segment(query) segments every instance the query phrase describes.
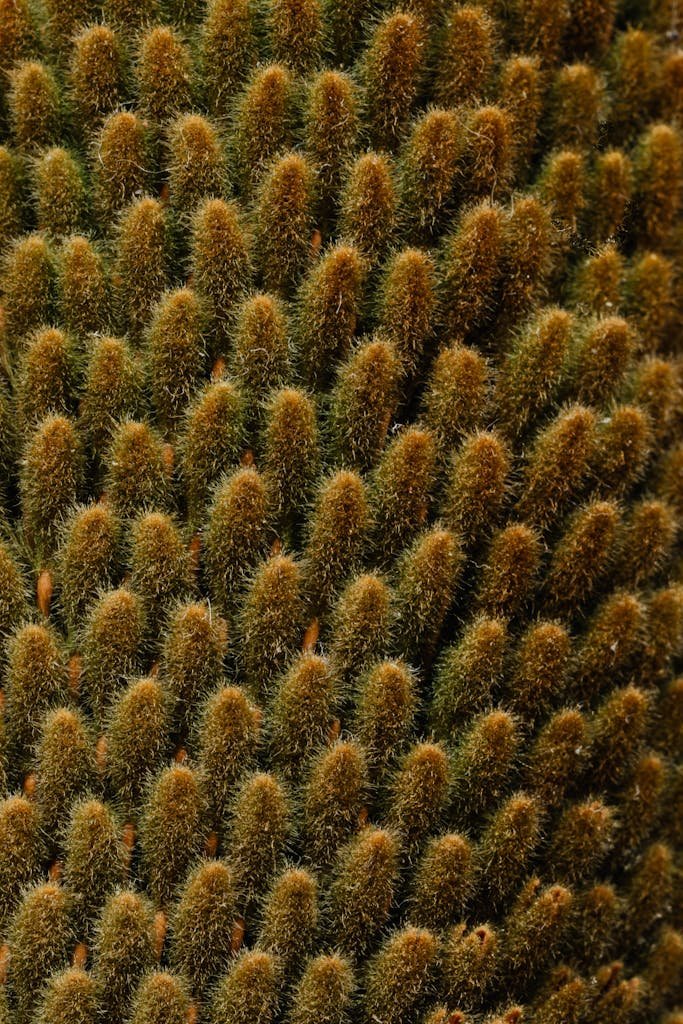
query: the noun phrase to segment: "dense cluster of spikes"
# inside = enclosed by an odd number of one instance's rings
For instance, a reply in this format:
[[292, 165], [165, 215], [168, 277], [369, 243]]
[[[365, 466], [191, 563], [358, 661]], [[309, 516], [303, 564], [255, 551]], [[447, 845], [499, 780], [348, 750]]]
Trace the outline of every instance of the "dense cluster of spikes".
[[482, 6], [434, 0], [102, 0], [0, 0], [0, 672], [0, 1024], [680, 1024], [683, 1020], [683, 678], [675, 677], [683, 633], [679, 519], [683, 510], [682, 197], [683, 56], [667, 2], [630, 0], [482, 0]]

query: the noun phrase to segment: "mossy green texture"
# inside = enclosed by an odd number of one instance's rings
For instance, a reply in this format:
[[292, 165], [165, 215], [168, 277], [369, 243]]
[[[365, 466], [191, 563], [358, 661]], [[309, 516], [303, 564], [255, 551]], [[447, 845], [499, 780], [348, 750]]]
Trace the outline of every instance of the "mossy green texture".
[[677, 5], [646, 0], [145, 0], [0, 0], [0, 1024], [618, 1024], [683, 1024], [683, 770], [682, 397], [683, 23]]

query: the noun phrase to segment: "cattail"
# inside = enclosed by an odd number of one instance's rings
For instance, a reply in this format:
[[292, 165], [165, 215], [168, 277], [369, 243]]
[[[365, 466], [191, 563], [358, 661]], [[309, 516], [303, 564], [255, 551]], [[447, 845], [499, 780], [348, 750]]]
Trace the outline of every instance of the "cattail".
[[314, 876], [299, 868], [289, 868], [278, 876], [266, 898], [261, 925], [258, 936], [258, 947], [277, 957], [285, 978], [291, 978], [299, 974], [302, 966], [313, 951], [318, 925], [318, 887]]
[[391, 164], [386, 156], [379, 152], [370, 151], [357, 158], [349, 169], [339, 200], [340, 207], [338, 225], [339, 234], [350, 241], [366, 258], [372, 265], [384, 254], [396, 224], [398, 202]]
[[408, 248], [402, 250], [388, 262], [379, 287], [379, 316], [378, 325], [381, 337], [385, 338], [393, 345], [401, 364], [402, 371], [409, 379], [418, 369], [431, 339], [436, 301], [436, 268], [429, 253], [421, 249]]
[[205, 821], [205, 809], [198, 777], [192, 769], [182, 764], [175, 764], [160, 773], [150, 791], [140, 821], [141, 870], [151, 897], [158, 906], [164, 907], [169, 903], [179, 882], [183, 879], [189, 866], [201, 851]]
[[157, 679], [144, 678], [130, 683], [113, 705], [105, 733], [106, 745], [106, 776], [108, 792], [117, 796], [126, 814], [139, 807], [148, 780], [154, 777], [168, 755], [171, 723], [169, 696]]
[[386, 16], [377, 26], [360, 61], [359, 74], [365, 90], [369, 133], [373, 146], [379, 149], [393, 150], [400, 139], [411, 112], [422, 71], [423, 27], [415, 16], [399, 10]]
[[179, 974], [189, 979], [193, 990], [200, 995], [226, 970], [232, 957], [231, 931], [236, 913], [236, 894], [232, 870], [221, 861], [204, 861], [190, 873], [178, 895], [171, 923], [170, 962]]
[[117, 579], [121, 564], [121, 524], [109, 506], [103, 503], [76, 507], [66, 521], [57, 555], [60, 601], [71, 631], [78, 626], [98, 591], [112, 585]]
[[466, 627], [457, 643], [446, 648], [437, 663], [435, 671], [431, 717], [440, 736], [453, 738], [472, 715], [489, 704], [503, 678], [505, 657], [508, 640], [505, 619], [478, 616]]
[[328, 916], [330, 936], [341, 952], [350, 957], [364, 957], [376, 944], [388, 919], [398, 878], [398, 844], [394, 835], [386, 830], [369, 826], [340, 853], [338, 865], [330, 886]]

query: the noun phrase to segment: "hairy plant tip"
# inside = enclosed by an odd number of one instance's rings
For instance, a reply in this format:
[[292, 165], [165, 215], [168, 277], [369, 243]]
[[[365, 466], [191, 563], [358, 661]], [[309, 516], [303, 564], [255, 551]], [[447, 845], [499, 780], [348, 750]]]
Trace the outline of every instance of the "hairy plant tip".
[[215, 616], [207, 602], [181, 603], [170, 615], [162, 647], [162, 667], [165, 682], [174, 700], [176, 714], [184, 726], [190, 721], [197, 705], [205, 698], [217, 679], [221, 678], [227, 643], [227, 623], [220, 616]]
[[350, 958], [362, 958], [377, 945], [389, 917], [399, 876], [399, 844], [394, 834], [386, 829], [368, 826], [340, 852], [329, 890], [328, 926], [330, 937], [341, 952]]
[[367, 470], [376, 462], [384, 446], [398, 398], [397, 385], [400, 373], [400, 365], [394, 347], [379, 337], [361, 343], [338, 368], [330, 402], [329, 423], [333, 451], [340, 462], [358, 470]]
[[552, 131], [555, 144], [580, 149], [588, 149], [596, 143], [603, 102], [604, 84], [596, 70], [588, 64], [578, 63], [563, 66], [556, 74], [552, 89]]
[[553, 810], [560, 806], [574, 778], [585, 765], [588, 724], [585, 717], [578, 709], [570, 709], [557, 711], [539, 731], [530, 749], [527, 764], [523, 773], [523, 783], [537, 798], [541, 805]]
[[51, 975], [42, 996], [34, 1019], [41, 1024], [59, 1024], [67, 1019], [75, 1024], [94, 1024], [97, 1017], [97, 991], [95, 982], [91, 975], [81, 967], [72, 966]]
[[536, 145], [538, 127], [543, 109], [542, 74], [537, 58], [527, 55], [511, 56], [503, 65], [498, 86], [500, 104], [507, 112], [510, 119], [512, 135], [514, 140], [512, 156], [513, 166], [518, 174], [525, 175]]
[[5, 325], [10, 351], [18, 351], [21, 337], [49, 322], [54, 307], [56, 276], [56, 263], [54, 253], [46, 238], [40, 232], [13, 239], [3, 257], [1, 281], [5, 305]]
[[494, 807], [506, 790], [514, 769], [519, 745], [519, 729], [516, 721], [507, 711], [495, 710], [475, 718], [451, 757], [451, 786], [450, 799], [452, 819], [459, 825], [465, 826]]
[[144, 421], [125, 420], [114, 430], [105, 458], [105, 489], [107, 498], [116, 512], [124, 518], [130, 517], [150, 506], [160, 508], [166, 507], [169, 501], [170, 475], [165, 448], [158, 434]]
[[554, 548], [544, 582], [544, 593], [552, 609], [565, 614], [576, 615], [591, 598], [613, 563], [617, 534], [620, 524], [620, 511], [616, 503], [609, 501], [591, 501], [578, 509], [568, 521], [565, 531]]
[[267, 22], [270, 38], [270, 43], [275, 59], [287, 65], [300, 74], [306, 74], [315, 68], [321, 56], [323, 30], [321, 4], [318, 0], [275, 0], [269, 11]]
[[59, 705], [66, 698], [67, 686], [67, 671], [63, 650], [55, 632], [48, 626], [36, 624], [26, 624], [16, 629], [9, 638], [6, 645], [7, 668], [6, 683], [6, 705], [4, 717], [6, 722], [9, 742], [20, 764], [26, 761], [39, 735], [41, 718], [49, 709]]
[[429, 930], [407, 927], [388, 938], [377, 955], [368, 964], [363, 1002], [364, 1010], [369, 1019], [380, 1021], [386, 1024], [390, 1021], [403, 1022], [413, 1019], [415, 1011], [425, 999], [435, 964], [438, 946], [436, 937]]
[[305, 652], [296, 659], [278, 684], [270, 709], [270, 751], [273, 762], [286, 776], [296, 778], [315, 752], [325, 741], [331, 727], [337, 701], [336, 682], [325, 659], [313, 653]]
[[129, 683], [112, 706], [105, 731], [106, 747], [105, 777], [108, 793], [116, 795], [124, 812], [129, 815], [139, 809], [149, 780], [155, 776], [169, 753], [171, 723], [171, 702], [167, 692], [157, 678], [142, 678]]
[[140, 648], [144, 639], [146, 622], [144, 610], [138, 597], [128, 589], [123, 588], [116, 590], [110, 590], [92, 602], [80, 636], [80, 644], [83, 672], [80, 685], [90, 709], [98, 723], [102, 723], [105, 715], [127, 678], [135, 674], [141, 667]]
[[446, 929], [452, 921], [461, 916], [473, 892], [474, 868], [471, 843], [459, 833], [447, 833], [430, 841], [416, 868], [411, 891], [409, 914], [410, 921], [421, 926], [429, 926], [440, 931]]
[[382, 558], [388, 560], [399, 553], [425, 523], [430, 505], [430, 493], [436, 474], [436, 448], [434, 436], [428, 431], [416, 425], [403, 430], [386, 449], [371, 478], [369, 493], [374, 526], [373, 533], [374, 546]]
[[234, 3], [229, 0], [209, 0], [200, 30], [199, 45], [200, 68], [206, 91], [207, 101], [211, 115], [217, 118], [224, 117], [228, 112], [235, 93], [244, 80], [254, 60], [256, 48], [255, 24], [251, 5], [245, 0]]
[[286, 667], [302, 639], [304, 606], [301, 591], [301, 570], [295, 561], [288, 556], [274, 555], [260, 566], [255, 573], [241, 608], [238, 632], [241, 639], [239, 658], [248, 685], [257, 697], [271, 693], [275, 679]]
[[192, 222], [191, 267], [193, 286], [209, 305], [212, 319], [212, 329], [216, 334], [214, 346], [223, 350], [227, 330], [231, 325], [236, 306], [246, 293], [251, 273], [250, 240], [245, 231], [237, 204], [226, 202], [222, 199], [207, 199], [196, 208]]
[[323, 70], [313, 77], [308, 90], [304, 114], [304, 135], [305, 147], [317, 169], [318, 177], [318, 197], [322, 217], [330, 217], [336, 209], [339, 191], [347, 165], [350, 161], [356, 144], [359, 127], [359, 100], [357, 87], [350, 75], [336, 70]]
[[[578, 266], [571, 287], [571, 298], [576, 309], [581, 312], [586, 311], [601, 316], [606, 316], [619, 310], [623, 303], [622, 296], [625, 274], [624, 260], [616, 245], [612, 241], [601, 245]], [[640, 334], [640, 323], [637, 330]]]
[[34, 61], [24, 61], [11, 70], [9, 77], [8, 107], [11, 130], [16, 145], [25, 150], [33, 150], [51, 145], [57, 142], [61, 129], [61, 99], [57, 83], [51, 69], [47, 65]]
[[462, 444], [454, 453], [449, 469], [442, 501], [441, 512], [444, 523], [460, 536], [464, 546], [473, 548], [499, 519], [506, 490], [507, 479], [510, 471], [510, 454], [502, 439], [493, 432], [480, 431], [465, 436]]
[[639, 235], [651, 245], [663, 244], [675, 222], [680, 205], [683, 180], [683, 151], [679, 134], [676, 128], [665, 124], [654, 124], [642, 137], [635, 155], [634, 166], [636, 221]]
[[232, 958], [232, 929], [237, 912], [237, 894], [232, 870], [227, 864], [216, 860], [203, 862], [190, 873], [178, 894], [171, 920], [170, 962], [179, 975], [188, 979], [193, 992], [200, 997], [227, 969]]
[[253, 949], [243, 951], [216, 987], [210, 1006], [212, 1018], [230, 1024], [238, 1024], [247, 1019], [254, 1020], [262, 1024], [274, 1024], [279, 1009], [282, 980], [280, 967], [276, 956], [261, 950]]
[[275, 513], [279, 522], [291, 531], [303, 506], [309, 497], [319, 467], [320, 455], [316, 403], [303, 390], [292, 388], [282, 388], [269, 396], [265, 410], [262, 440], [264, 478], [270, 491]]
[[233, 686], [223, 686], [206, 700], [202, 706], [200, 715], [195, 724], [198, 769], [204, 778], [212, 783], [206, 786], [208, 802], [214, 825], [221, 827], [236, 785], [244, 775], [254, 768], [261, 735], [261, 711], [249, 701], [246, 695], [240, 688]]
[[72, 911], [78, 934], [88, 936], [108, 896], [125, 881], [127, 864], [127, 852], [120, 835], [119, 824], [110, 807], [100, 801], [86, 798], [73, 802], [65, 832], [64, 885], [71, 897]]
[[371, 266], [384, 255], [396, 225], [398, 200], [392, 165], [388, 157], [382, 153], [370, 151], [358, 157], [349, 168], [339, 201], [340, 205], [338, 223], [339, 234], [359, 249]]
[[440, 825], [446, 810], [449, 795], [450, 767], [447, 751], [440, 744], [421, 742], [414, 745], [400, 761], [389, 784], [389, 801], [386, 814], [387, 825], [396, 831], [407, 855], [413, 855], [422, 849], [428, 838]]
[[453, 340], [464, 339], [470, 332], [487, 324], [493, 312], [502, 269], [503, 235], [504, 221], [501, 206], [485, 201], [475, 206], [464, 209], [450, 234], [446, 236], [442, 253], [442, 313], [445, 329]]
[[331, 866], [339, 848], [357, 832], [362, 822], [363, 811], [369, 788], [369, 779], [366, 757], [363, 749], [356, 741], [337, 741], [330, 749], [322, 749], [313, 762], [303, 790], [302, 799], [303, 820], [302, 827], [306, 839], [308, 855], [311, 863], [324, 870]]
[[588, 211], [587, 222], [592, 235], [598, 241], [604, 241], [618, 234], [624, 223], [633, 192], [633, 170], [630, 158], [619, 149], [609, 149], [596, 158], [591, 178], [588, 183]]
[[52, 238], [57, 239], [83, 229], [86, 218], [86, 188], [83, 174], [78, 162], [66, 149], [54, 147], [42, 152], [36, 159], [33, 168], [33, 184], [36, 200], [38, 229]]
[[490, 702], [503, 678], [505, 657], [509, 640], [505, 619], [478, 615], [465, 629], [457, 642], [445, 648], [435, 667], [432, 701], [430, 711], [432, 722], [438, 734], [444, 738], [454, 738], [462, 727], [476, 712], [484, 709]]
[[50, 414], [67, 415], [72, 411], [75, 373], [76, 350], [73, 341], [60, 330], [53, 328], [47, 328], [30, 335], [18, 361], [18, 378], [15, 385], [16, 417], [21, 432], [28, 432], [36, 427], [38, 423]]
[[120, 305], [120, 314], [122, 322], [134, 337], [139, 337], [150, 318], [152, 310], [169, 283], [168, 272], [169, 242], [166, 213], [160, 202], [150, 197], [143, 197], [134, 200], [124, 209], [118, 221], [116, 238], [115, 283]]
[[275, 160], [264, 175], [258, 190], [255, 212], [255, 224], [259, 269], [263, 286], [287, 297], [302, 275], [311, 256], [311, 238], [313, 231], [313, 169], [308, 160], [299, 153], [291, 152]]
[[191, 1006], [184, 979], [166, 971], [154, 971], [145, 975], [137, 988], [131, 1007], [130, 1024], [187, 1024]]
[[118, 214], [128, 203], [147, 190], [150, 174], [150, 164], [148, 130], [144, 121], [131, 111], [115, 111], [105, 119], [95, 139], [92, 163], [93, 189], [93, 202], [102, 230], [109, 230]]
[[134, 995], [139, 983], [155, 965], [155, 937], [153, 908], [148, 899], [132, 890], [124, 888], [115, 892], [107, 901], [98, 920], [93, 952], [92, 971], [97, 987], [99, 1005], [102, 1011], [116, 1015], [127, 1016]]
[[[236, 465], [244, 445], [245, 425], [245, 403], [241, 393], [229, 380], [221, 379], [195, 392], [195, 396], [187, 408], [180, 443], [180, 464], [188, 506], [188, 516], [191, 522], [200, 521], [214, 487], [225, 471]], [[180, 384], [177, 353], [178, 333], [174, 333], [175, 343], [164, 352], [165, 369], [169, 375], [176, 375], [176, 384]], [[200, 350], [195, 348], [195, 355], [200, 356]]]
[[492, 987], [498, 960], [499, 937], [496, 931], [487, 924], [477, 926], [468, 931], [467, 925], [464, 923], [456, 925], [446, 933], [442, 951], [442, 982], [444, 993], [450, 1004], [461, 1006], [467, 1011], [480, 1009], [488, 993]]
[[162, 298], [154, 310], [146, 334], [145, 343], [151, 377], [152, 397], [160, 423], [172, 429], [184, 411], [199, 385], [204, 373], [206, 360], [205, 331], [206, 327], [205, 314], [198, 296], [192, 289], [184, 288], [170, 292]]
[[293, 993], [292, 1004], [287, 1020], [289, 1024], [343, 1024], [348, 1020], [355, 988], [354, 974], [350, 962], [334, 953], [319, 955], [309, 961], [302, 977]]
[[495, 106], [484, 106], [475, 109], [465, 120], [462, 128], [465, 141], [462, 157], [462, 189], [466, 197], [475, 200], [506, 193], [512, 170], [512, 144], [511, 121], [506, 109]]
[[430, 254], [423, 249], [407, 248], [400, 251], [387, 262], [379, 287], [379, 313], [378, 326], [380, 335], [392, 344], [400, 361], [402, 375], [410, 385], [421, 364], [432, 337], [436, 299], [436, 267]]
[[37, 26], [34, 20], [34, 14], [26, 0], [4, 0], [0, 6], [0, 50], [3, 54], [5, 66], [10, 67], [21, 59], [31, 56], [37, 50], [38, 38]]
[[505, 921], [504, 944], [502, 950], [503, 972], [511, 981], [511, 986], [515, 988], [515, 979], [520, 971], [525, 971], [524, 978], [537, 977], [546, 966], [556, 958], [563, 945], [571, 919], [571, 912], [574, 900], [571, 889], [556, 884], [543, 888], [539, 878], [532, 878], [524, 888]]
[[121, 523], [110, 507], [103, 502], [74, 508], [65, 521], [57, 554], [57, 575], [60, 592], [60, 603], [71, 632], [76, 630], [99, 591], [113, 585], [117, 579], [121, 568]]
[[105, 24], [93, 24], [83, 28], [74, 36], [69, 66], [68, 79], [74, 104], [79, 116], [81, 131], [90, 135], [96, 132], [102, 120], [116, 109], [124, 98], [124, 55], [121, 40], [115, 31]]
[[329, 630], [329, 660], [342, 688], [353, 679], [357, 678], [385, 653], [388, 647], [392, 616], [391, 602], [392, 595], [387, 584], [377, 575], [368, 573], [356, 576], [344, 588], [331, 612]]
[[194, 583], [189, 552], [178, 527], [171, 517], [162, 513], [151, 512], [138, 517], [131, 526], [130, 573], [131, 589], [140, 596], [146, 612], [149, 632], [155, 636], [155, 628], [164, 622], [171, 604], [179, 598], [191, 595]]
[[574, 677], [578, 691], [590, 699], [596, 694], [605, 692], [608, 686], [623, 676], [633, 662], [641, 647], [644, 622], [644, 607], [633, 594], [618, 591], [603, 600], [594, 613], [583, 636], [575, 658]]
[[154, 26], [144, 33], [140, 41], [135, 71], [139, 106], [145, 117], [156, 126], [160, 126], [170, 118], [188, 108], [191, 101], [191, 61], [189, 52], [179, 33], [169, 26]]
[[169, 196], [171, 206], [180, 218], [191, 218], [198, 204], [207, 197], [220, 197], [225, 188], [225, 160], [222, 143], [217, 128], [208, 120], [198, 113], [182, 114], [169, 123], [166, 142]]
[[284, 307], [277, 296], [261, 292], [249, 296], [234, 309], [233, 344], [230, 363], [232, 375], [236, 378], [246, 395], [254, 398], [284, 385], [291, 377], [290, 354], [290, 344]]
[[514, 523], [494, 533], [487, 551], [479, 584], [476, 604], [485, 614], [509, 617], [521, 613], [533, 590], [540, 563], [541, 544], [538, 532], [525, 523]]
[[59, 707], [45, 714], [36, 744], [35, 761], [37, 772], [35, 795], [41, 826], [51, 847], [59, 846], [59, 835], [63, 833], [74, 801], [84, 796], [94, 787], [96, 779], [96, 765], [94, 744], [85, 719], [81, 713], [65, 707]]
[[24, 893], [32, 884], [40, 881], [46, 852], [41, 835], [39, 817], [35, 802], [22, 795], [12, 795], [0, 801], [0, 836], [3, 846], [3, 858], [0, 864], [0, 889], [3, 901], [0, 913], [0, 930], [4, 936], [13, 914]]
[[571, 642], [565, 627], [559, 623], [539, 621], [528, 628], [522, 635], [514, 655], [508, 691], [509, 706], [522, 718], [537, 720], [547, 711], [560, 702], [564, 695], [570, 661]]
[[159, 907], [169, 906], [177, 885], [181, 882], [193, 860], [200, 854], [206, 828], [205, 803], [198, 774], [191, 768], [183, 764], [175, 764], [160, 773], [150, 791], [140, 821], [141, 870], [146, 880], [150, 896]]
[[313, 609], [318, 610], [325, 608], [348, 576], [352, 574], [358, 563], [366, 538], [369, 522], [368, 505], [362, 481], [358, 475], [349, 471], [341, 470], [322, 483], [307, 523], [306, 545], [303, 557], [304, 586]]
[[462, 146], [461, 125], [457, 114], [453, 110], [433, 109], [420, 116], [411, 131], [401, 151], [400, 168], [402, 212], [411, 236], [429, 238], [435, 234], [446, 213], [457, 179]]
[[463, 568], [463, 555], [458, 535], [437, 525], [419, 536], [401, 557], [397, 566], [398, 579], [396, 585], [397, 645], [401, 653], [415, 662], [429, 663], [434, 655], [448, 612], [453, 603]]
[[531, 861], [540, 843], [543, 809], [536, 798], [524, 792], [517, 792], [504, 801], [492, 817], [480, 839], [474, 855], [474, 863], [480, 879], [480, 890], [496, 911], [504, 907], [519, 889], [528, 873]]
[[73, 940], [73, 936], [69, 913], [69, 899], [65, 890], [58, 884], [49, 882], [31, 887], [25, 893], [13, 920], [9, 936], [9, 940], [12, 956], [9, 982], [14, 1004], [16, 1019], [21, 1024], [29, 1024], [38, 1006], [43, 987], [52, 973], [66, 967]]
[[277, 877], [266, 897], [257, 942], [258, 947], [276, 956], [285, 979], [291, 979], [299, 974], [303, 965], [313, 951], [318, 927], [318, 884], [314, 876], [302, 868], [288, 868]]
[[231, 863], [235, 871], [237, 884], [245, 906], [252, 907], [255, 898], [267, 888], [279, 870], [283, 867], [285, 852], [291, 829], [291, 814], [289, 798], [283, 787], [273, 774], [258, 772], [244, 779], [236, 794], [226, 835], [231, 853]]

